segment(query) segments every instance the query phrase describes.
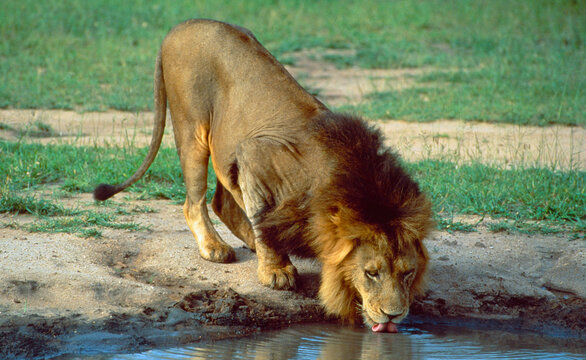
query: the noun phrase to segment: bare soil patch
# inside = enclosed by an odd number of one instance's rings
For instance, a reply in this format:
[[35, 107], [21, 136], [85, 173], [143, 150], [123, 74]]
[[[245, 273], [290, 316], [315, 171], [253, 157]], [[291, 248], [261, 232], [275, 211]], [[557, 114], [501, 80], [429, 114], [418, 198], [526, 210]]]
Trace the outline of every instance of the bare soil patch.
[[326, 61], [323, 57], [332, 56], [342, 56], [355, 55], [353, 50], [336, 50], [328, 49], [323, 51], [306, 50], [293, 53], [283, 56], [294, 60], [294, 65], [286, 66], [287, 70], [304, 86], [311, 92], [313, 92], [328, 105], [335, 106], [360, 103], [366, 95], [375, 92], [404, 89], [414, 86], [414, 76], [423, 74], [436, 70], [432, 68], [382, 69], [364, 69], [357, 67], [337, 68], [334, 63]]
[[[401, 156], [408, 160], [416, 160], [432, 158], [464, 163], [474, 161], [496, 166], [529, 166], [546, 167], [554, 169], [586, 169], [586, 128], [560, 126], [546, 127], [521, 126], [501, 124], [475, 123], [453, 120], [447, 120], [424, 123], [416, 123], [394, 120], [373, 121], [386, 136], [388, 145], [396, 149]], [[133, 113], [114, 111], [99, 113], [77, 113], [72, 111], [52, 110], [0, 110], [0, 122], [6, 126], [0, 129], [0, 140], [16, 141], [20, 139], [24, 141], [59, 144], [91, 145], [149, 146], [152, 132], [152, 112]], [[171, 121], [169, 119], [162, 145], [174, 147]], [[52, 131], [34, 136], [38, 123], [47, 125]], [[33, 136], [26, 136], [28, 130]]]

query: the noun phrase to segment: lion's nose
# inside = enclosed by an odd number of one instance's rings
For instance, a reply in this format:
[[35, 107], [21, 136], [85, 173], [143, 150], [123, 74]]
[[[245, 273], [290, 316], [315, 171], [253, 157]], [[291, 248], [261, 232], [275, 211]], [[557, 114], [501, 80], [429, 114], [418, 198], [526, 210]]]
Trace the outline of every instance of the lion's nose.
[[385, 315], [391, 320], [402, 315], [402, 311], [387, 312], [387, 311], [381, 309], [381, 312]]

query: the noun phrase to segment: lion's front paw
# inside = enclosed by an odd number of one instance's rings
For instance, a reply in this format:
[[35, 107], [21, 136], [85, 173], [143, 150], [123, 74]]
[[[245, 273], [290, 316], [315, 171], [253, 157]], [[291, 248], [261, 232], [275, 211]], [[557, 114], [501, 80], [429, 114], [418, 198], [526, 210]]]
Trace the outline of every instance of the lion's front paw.
[[283, 267], [275, 266], [273, 265], [269, 266], [259, 267], [258, 272], [259, 279], [262, 284], [271, 288], [279, 290], [287, 290], [295, 288], [295, 283], [297, 275], [297, 271], [294, 265], [290, 264]]
[[202, 257], [203, 258], [209, 261], [220, 263], [229, 263], [234, 261], [236, 257], [235, 252], [233, 248], [226, 244], [218, 243], [214, 243], [210, 244], [206, 244], [207, 246], [199, 246], [199, 252]]

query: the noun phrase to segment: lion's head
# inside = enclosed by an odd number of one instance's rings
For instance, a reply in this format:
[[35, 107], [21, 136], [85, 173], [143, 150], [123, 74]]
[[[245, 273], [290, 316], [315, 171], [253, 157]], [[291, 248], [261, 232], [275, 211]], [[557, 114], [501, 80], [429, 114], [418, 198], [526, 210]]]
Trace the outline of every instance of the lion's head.
[[370, 325], [386, 323], [390, 321], [398, 324], [407, 314], [415, 293], [419, 290], [423, 273], [426, 267], [427, 259], [423, 250], [414, 246], [408, 246], [398, 254], [394, 254], [392, 249], [388, 246], [380, 246], [380, 243], [386, 242], [385, 235], [381, 235], [382, 239], [372, 243], [365, 242], [356, 247], [355, 254], [349, 258], [352, 269], [352, 284], [357, 290], [361, 301], [362, 315], [366, 323]]
[[429, 203], [425, 198], [412, 200], [421, 203], [416, 205], [420, 214], [402, 218], [399, 223], [389, 225], [388, 229], [359, 221], [353, 211], [337, 209], [338, 214], [329, 216], [329, 223], [321, 227], [328, 236], [321, 236], [326, 243], [320, 256], [323, 262], [322, 279], [319, 295], [327, 312], [352, 321], [361, 316], [366, 324], [373, 326], [380, 324], [397, 324], [406, 317], [415, 295], [423, 291], [423, 281], [428, 259], [422, 240], [428, 233], [431, 227]]
[[[330, 151], [335, 154], [338, 162], [332, 179], [315, 198], [313, 209], [313, 228], [320, 251], [317, 255], [323, 263], [321, 285], [319, 295], [328, 313], [334, 314], [351, 321], [360, 316], [375, 330], [396, 330], [394, 325], [406, 317], [415, 295], [422, 291], [424, 275], [429, 257], [422, 241], [429, 233], [433, 225], [431, 205], [416, 183], [403, 169], [396, 155], [382, 145], [382, 138], [379, 132], [365, 125], [362, 121], [349, 117], [335, 119], [337, 125], [327, 124], [327, 138], [322, 140], [329, 144]], [[348, 146], [348, 138], [353, 138], [352, 147]], [[334, 131], [339, 126], [340, 132]]]

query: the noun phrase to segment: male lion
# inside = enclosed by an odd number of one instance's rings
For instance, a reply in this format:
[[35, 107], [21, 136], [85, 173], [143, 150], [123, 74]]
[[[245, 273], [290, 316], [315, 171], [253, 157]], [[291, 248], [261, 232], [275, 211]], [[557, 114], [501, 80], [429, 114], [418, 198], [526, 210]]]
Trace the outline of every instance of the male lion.
[[258, 276], [261, 283], [275, 289], [294, 289], [297, 272], [289, 258], [289, 254], [320, 259], [323, 265], [319, 296], [327, 312], [352, 321], [361, 313], [365, 322], [375, 331], [396, 331], [396, 324], [406, 316], [415, 293], [420, 292], [428, 258], [422, 241], [432, 226], [430, 203], [413, 180], [408, 176], [391, 150], [384, 147], [381, 134], [358, 118], [333, 113], [314, 97], [305, 91], [248, 30], [221, 22], [206, 20], [189, 20], [176, 27], [165, 37], [156, 61], [154, 131], [148, 155], [136, 173], [119, 186], [100, 184], [94, 191], [95, 199], [104, 200], [125, 189], [138, 180], [153, 162], [160, 145], [165, 124], [167, 102], [171, 113], [176, 144], [185, 180], [187, 196], [183, 211], [203, 258], [215, 262], [229, 262], [235, 259], [235, 251], [219, 237], [209, 218], [206, 203], [207, 171], [209, 156], [218, 179], [211, 207], [233, 233], [258, 254]]

